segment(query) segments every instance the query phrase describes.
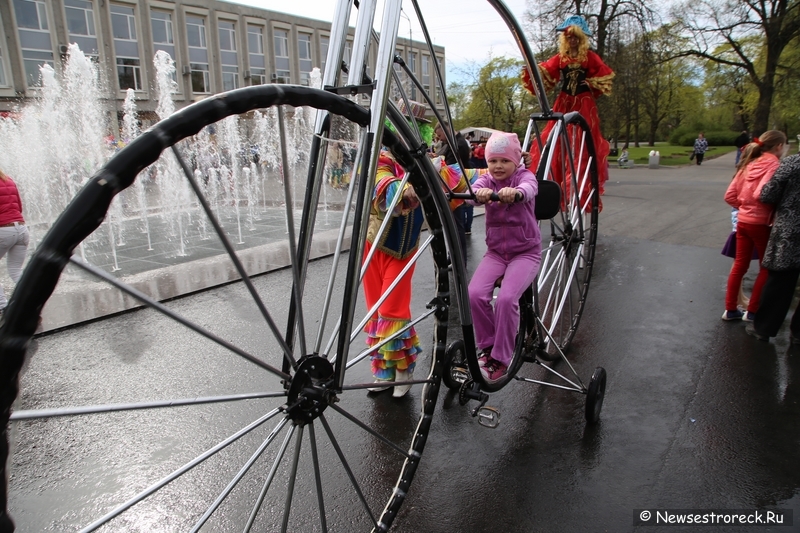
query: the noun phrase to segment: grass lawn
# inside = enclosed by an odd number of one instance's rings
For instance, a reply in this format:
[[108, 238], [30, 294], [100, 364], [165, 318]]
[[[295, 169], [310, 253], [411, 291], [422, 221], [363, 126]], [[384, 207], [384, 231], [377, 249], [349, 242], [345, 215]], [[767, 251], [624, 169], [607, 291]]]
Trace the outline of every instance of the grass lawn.
[[[693, 150], [693, 147], [658, 144], [654, 147], [644, 146], [629, 148], [629, 159], [633, 160], [637, 165], [645, 165], [649, 164], [649, 153], [653, 150], [660, 152], [660, 165], [669, 166], [686, 165], [693, 162], [688, 159]], [[705, 159], [709, 159], [723, 155], [736, 150], [735, 146], [711, 146], [705, 155]], [[615, 164], [617, 156], [609, 156], [609, 164]]]
[[[687, 165], [694, 162], [688, 159], [693, 150], [693, 147], [681, 146], [676, 146], [659, 143], [654, 147], [645, 146], [629, 148], [629, 159], [633, 160], [637, 165], [649, 165], [649, 154], [651, 150], [656, 150], [660, 152], [660, 165], [669, 166]], [[705, 155], [705, 160], [714, 158], [736, 150], [735, 146], [711, 146]], [[789, 145], [789, 154], [797, 154], [800, 147], [797, 143], [790, 140]], [[607, 159], [610, 165], [616, 165], [618, 156], [611, 156]], [[619, 150], [620, 154], [622, 150], [620, 146]]]

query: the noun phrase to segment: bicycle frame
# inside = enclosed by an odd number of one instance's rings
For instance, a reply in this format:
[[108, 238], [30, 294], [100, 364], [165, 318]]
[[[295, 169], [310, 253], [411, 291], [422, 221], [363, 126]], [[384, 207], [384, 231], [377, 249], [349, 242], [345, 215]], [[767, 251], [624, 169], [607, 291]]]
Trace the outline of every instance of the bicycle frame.
[[[351, 57], [344, 57], [344, 47], [353, 0], [338, 0], [335, 7], [330, 43], [323, 80], [324, 87], [335, 92], [357, 96], [367, 94], [369, 98], [370, 123], [363, 131], [356, 158], [362, 164], [355, 191], [356, 203], [352, 242], [361, 242], [356, 236], [365, 232], [369, 217], [368, 184], [375, 173], [381, 146], [376, 140], [382, 138], [384, 119], [395, 106], [390, 100], [390, 89], [395, 62], [399, 62], [409, 79], [417, 88], [440, 122], [452, 123], [441, 71], [437, 61], [433, 62], [435, 83], [443, 96], [445, 118], [439, 113], [431, 96], [401, 59], [395, 56], [403, 0], [386, 0], [380, 20], [380, 34], [373, 31], [378, 16], [376, 0], [360, 0], [358, 7]], [[511, 32], [518, 46], [530, 75], [542, 113], [531, 115], [525, 141], [525, 147], [533, 140], [546, 156], [541, 160], [539, 177], [552, 162], [555, 151], [545, 148], [548, 141], [555, 142], [565, 129], [563, 116], [552, 111], [534, 56], [521, 27], [502, 0], [487, 0]], [[468, 279], [452, 216], [442, 216], [443, 223], [447, 225], [447, 246], [450, 251], [455, 283], [452, 289], [461, 319], [462, 334], [474, 376], [479, 373], [469, 300], [467, 293]], [[330, 125], [325, 112], [319, 112], [315, 127], [316, 138], [311, 153], [318, 161], [309, 172], [306, 205], [317, 202], [326, 147], [317, 140], [325, 135]], [[352, 331], [356, 301], [349, 297], [343, 304], [340, 316], [341, 331]], [[308, 254], [314, 220], [306, 220], [301, 227], [298, 248], [301, 254]], [[436, 55], [417, 0], [411, 0], [432, 58]], [[366, 70], [366, 59], [374, 42], [378, 44], [374, 79], [369, 80]], [[541, 139], [537, 121], [556, 121], [549, 139]], [[358, 272], [356, 265], [364, 253], [359, 246], [349, 256], [349, 272]], [[336, 354], [347, 353], [350, 339], [340, 334], [336, 347]], [[339, 387], [347, 358], [335, 357]], [[583, 219], [572, 220], [563, 219], [559, 222], [565, 227], [574, 225], [583, 233]], [[347, 79], [344, 88], [338, 85], [341, 65], [347, 65]], [[445, 131], [445, 142], [455, 148], [455, 131]], [[580, 190], [574, 164], [570, 170], [573, 190]], [[293, 313], [287, 326], [287, 332], [300, 326]], [[360, 282], [352, 275], [344, 294], [352, 294], [351, 286]], [[408, 106], [409, 98], [396, 78], [402, 98]], [[568, 160], [572, 161], [569, 143], [564, 141]], [[540, 339], [553, 332], [540, 330]], [[563, 297], [559, 302], [558, 313], [563, 312]], [[549, 251], [543, 261], [543, 267], [548, 264]], [[419, 136], [415, 123], [413, 130]], [[289, 371], [286, 362], [283, 371]], [[537, 287], [541, 286], [537, 276]]]

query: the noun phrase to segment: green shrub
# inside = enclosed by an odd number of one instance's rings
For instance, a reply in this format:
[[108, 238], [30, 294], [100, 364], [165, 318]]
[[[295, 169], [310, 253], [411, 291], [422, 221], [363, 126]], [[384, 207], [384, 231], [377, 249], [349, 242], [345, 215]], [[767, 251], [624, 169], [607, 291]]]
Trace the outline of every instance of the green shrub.
[[706, 133], [706, 138], [710, 146], [733, 146], [737, 137], [741, 134], [741, 132], [725, 131], [715, 131]]
[[[709, 146], [733, 146], [736, 138], [741, 132], [725, 131], [710, 131], [705, 133], [705, 137], [708, 142]], [[674, 145], [683, 146], [693, 146], [699, 132], [675, 131], [670, 138], [670, 143]]]
[[[669, 139], [669, 143], [673, 145], [689, 146], [694, 143], [694, 138], [696, 138], [697, 132], [690, 128], [685, 126], [681, 126], [672, 131]], [[684, 141], [684, 137], [691, 139], [691, 142], [687, 144]]]

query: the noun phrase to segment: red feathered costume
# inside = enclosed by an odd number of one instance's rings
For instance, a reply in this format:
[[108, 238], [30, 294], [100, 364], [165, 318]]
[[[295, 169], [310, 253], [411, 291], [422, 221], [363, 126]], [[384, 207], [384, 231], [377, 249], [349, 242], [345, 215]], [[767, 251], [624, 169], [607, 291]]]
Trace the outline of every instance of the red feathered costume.
[[[588, 123], [596, 151], [599, 189], [599, 195], [604, 193], [604, 184], [608, 178], [607, 158], [609, 153], [609, 144], [601, 134], [599, 116], [595, 100], [598, 96], [610, 94], [614, 73], [594, 51], [587, 50], [583, 59], [579, 56], [574, 58], [566, 54], [560, 53], [539, 64], [539, 70], [546, 89], [550, 90], [562, 79], [562, 88], [555, 101], [552, 111], [563, 113], [578, 111]], [[530, 148], [532, 164], [529, 168], [535, 173], [539, 162], [539, 147], [534, 143]], [[532, 94], [536, 95], [528, 71], [524, 68], [522, 77], [524, 86]], [[547, 139], [555, 123], [550, 121], [542, 132], [543, 142]], [[553, 178], [564, 186], [562, 176], [553, 174]], [[564, 193], [569, 195], [569, 180]], [[586, 200], [582, 196], [582, 204]], [[556, 168], [561, 168], [557, 163]]]

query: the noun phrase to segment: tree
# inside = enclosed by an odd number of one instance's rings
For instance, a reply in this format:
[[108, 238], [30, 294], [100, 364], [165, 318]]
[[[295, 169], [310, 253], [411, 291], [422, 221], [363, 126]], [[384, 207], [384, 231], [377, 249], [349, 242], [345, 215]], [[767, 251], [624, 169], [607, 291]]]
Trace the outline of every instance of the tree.
[[[691, 46], [676, 56], [692, 56], [716, 63], [740, 68], [746, 72], [751, 82], [757, 89], [758, 97], [753, 113], [753, 132], [759, 134], [769, 129], [769, 119], [777, 84], [787, 72], [779, 62], [785, 49], [800, 36], [800, 2], [796, 0], [687, 0], [672, 11], [680, 29], [688, 34], [692, 40]], [[763, 38], [763, 44], [755, 54], [747, 44], [754, 35]]]
[[800, 92], [800, 41], [796, 41], [785, 51], [781, 58], [781, 63], [787, 73], [776, 84], [776, 91], [772, 108], [771, 121], [776, 128], [792, 134], [800, 132], [800, 100], [798, 96]]
[[[723, 108], [730, 111], [730, 119], [723, 118], [726, 124], [730, 122], [729, 126], [735, 130], [752, 130], [754, 110], [758, 99], [757, 89], [752, 84], [745, 70], [731, 65], [710, 62], [706, 62], [705, 77], [703, 86], [709, 97], [709, 104], [715, 108]], [[757, 36], [752, 38], [757, 41], [760, 47], [760, 40]]]
[[659, 21], [658, 13], [652, 8], [653, 1], [643, 0], [528, 0], [529, 9], [525, 13], [526, 26], [540, 49], [553, 39], [553, 30], [570, 15], [582, 15], [593, 29], [596, 51], [601, 57], [605, 57], [606, 48], [610, 40], [620, 37], [616, 34], [621, 27], [638, 26], [644, 32]]
[[653, 147], [661, 126], [676, 110], [681, 103], [681, 89], [692, 77], [690, 65], [683, 59], [669, 59], [674, 53], [675, 48], [680, 46], [681, 42], [675, 35], [671, 26], [666, 25], [653, 32], [644, 35], [636, 41], [642, 52], [642, 70], [640, 78], [641, 95], [640, 100], [642, 110], [647, 120], [648, 144]]
[[521, 61], [505, 57], [490, 58], [483, 66], [475, 65], [471, 73], [472, 81], [469, 85], [469, 102], [463, 114], [464, 123], [506, 131], [524, 132], [530, 113], [534, 106], [534, 98], [523, 89], [520, 81]]
[[454, 128], [457, 130], [469, 125], [464, 121], [464, 115], [470, 99], [469, 89], [464, 83], [454, 82], [450, 82], [447, 86], [447, 98]]

